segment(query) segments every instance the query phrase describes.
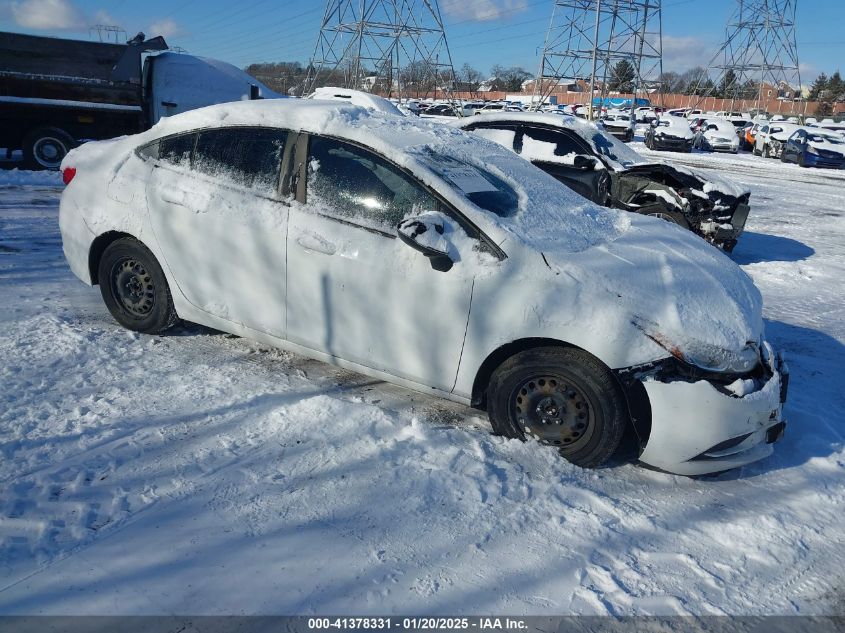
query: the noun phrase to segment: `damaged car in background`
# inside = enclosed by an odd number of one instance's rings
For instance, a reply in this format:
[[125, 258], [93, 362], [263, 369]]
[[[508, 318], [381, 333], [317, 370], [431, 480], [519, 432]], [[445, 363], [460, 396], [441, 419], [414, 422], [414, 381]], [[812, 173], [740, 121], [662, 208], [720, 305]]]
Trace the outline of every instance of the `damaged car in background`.
[[98, 285], [107, 308], [118, 323], [133, 331], [159, 334], [183, 319], [332, 363], [383, 380], [487, 410], [494, 432], [512, 439], [535, 439], [581, 467], [598, 467], [614, 454], [630, 430], [642, 463], [673, 473], [695, 475], [738, 467], [769, 455], [785, 429], [786, 365], [764, 339], [761, 295], [748, 275], [725, 256], [686, 231], [660, 220], [594, 205], [500, 145], [436, 122], [389, 115], [351, 105], [313, 100], [263, 100], [214, 106], [163, 119], [148, 132], [105, 142], [92, 142], [70, 152], [63, 162], [64, 189], [59, 220], [65, 254], [73, 273], [88, 285]]
[[647, 148], [653, 150], [663, 150], [685, 152], [691, 152], [695, 139], [695, 135], [691, 128], [687, 119], [678, 116], [666, 115], [653, 121], [646, 134], [644, 142]]
[[731, 252], [743, 230], [748, 216], [750, 192], [725, 179], [692, 171], [682, 167], [649, 161], [623, 143], [589, 123], [570, 116], [551, 116], [541, 113], [489, 115], [482, 120], [458, 120], [454, 125], [499, 143], [524, 157], [584, 197], [596, 203], [667, 220], [692, 231], [723, 250]]

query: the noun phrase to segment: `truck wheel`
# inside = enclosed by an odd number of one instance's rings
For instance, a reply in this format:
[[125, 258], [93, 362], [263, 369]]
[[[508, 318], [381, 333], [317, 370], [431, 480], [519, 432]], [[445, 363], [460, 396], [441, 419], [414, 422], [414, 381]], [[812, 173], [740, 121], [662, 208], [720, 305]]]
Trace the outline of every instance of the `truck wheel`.
[[586, 468], [597, 468], [612, 455], [620, 444], [628, 418], [624, 396], [611, 371], [593, 356], [579, 349], [551, 347], [541, 347], [520, 352], [503, 363], [492, 375], [488, 389], [488, 413], [494, 433], [523, 440], [529, 437], [538, 438], [541, 443], [558, 448], [561, 455], [573, 464]]
[[154, 255], [140, 242], [132, 238], [121, 238], [111, 243], [103, 253], [98, 266], [98, 281], [104, 303], [114, 318], [127, 329], [150, 334], [160, 333], [176, 324], [178, 319], [173, 303], [171, 293], [164, 274]]
[[32, 169], [44, 169], [57, 170], [66, 155], [77, 144], [71, 136], [59, 128], [45, 127], [35, 129], [26, 135], [23, 142], [23, 152], [25, 165]]

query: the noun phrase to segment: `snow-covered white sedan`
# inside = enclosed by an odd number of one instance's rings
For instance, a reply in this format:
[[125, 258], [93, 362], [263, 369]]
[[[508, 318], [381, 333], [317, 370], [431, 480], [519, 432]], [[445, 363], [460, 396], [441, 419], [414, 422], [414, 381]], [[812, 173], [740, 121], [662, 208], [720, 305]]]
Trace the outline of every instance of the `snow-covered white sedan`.
[[675, 473], [701, 474], [740, 466], [768, 455], [784, 430], [785, 366], [764, 338], [760, 294], [748, 276], [724, 255], [685, 230], [656, 219], [595, 206], [501, 145], [441, 124], [392, 116], [337, 102], [271, 100], [224, 104], [168, 118], [142, 134], [83, 145], [65, 157], [60, 223], [65, 254], [73, 272], [87, 284], [99, 285], [105, 304], [118, 323], [138, 332], [159, 333], [184, 319], [350, 368], [374, 377], [487, 409], [494, 431], [507, 437], [540, 439], [580, 466], [597, 467], [617, 450], [627, 427], [633, 427], [643, 463]]
[[734, 153], [738, 153], [739, 147], [739, 139], [736, 128], [732, 122], [723, 118], [708, 118], [703, 121], [699, 130], [695, 137], [693, 147], [697, 149], [709, 151], [721, 151]]

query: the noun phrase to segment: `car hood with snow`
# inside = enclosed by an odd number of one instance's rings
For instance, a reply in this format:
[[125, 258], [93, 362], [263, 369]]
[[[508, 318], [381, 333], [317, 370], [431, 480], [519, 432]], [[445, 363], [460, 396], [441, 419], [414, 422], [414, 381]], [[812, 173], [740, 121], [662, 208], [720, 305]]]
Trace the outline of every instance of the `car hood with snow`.
[[630, 214], [630, 228], [616, 239], [573, 256], [553, 251], [544, 254], [553, 274], [562, 274], [579, 279], [586, 287], [593, 286], [604, 294], [589, 298], [598, 306], [602, 302], [607, 303], [607, 310], [623, 310], [633, 325], [669, 352], [690, 359], [743, 349], [749, 343], [756, 343], [762, 335], [762, 298], [749, 276], [720, 251], [709, 246], [688, 231], [659, 219]]

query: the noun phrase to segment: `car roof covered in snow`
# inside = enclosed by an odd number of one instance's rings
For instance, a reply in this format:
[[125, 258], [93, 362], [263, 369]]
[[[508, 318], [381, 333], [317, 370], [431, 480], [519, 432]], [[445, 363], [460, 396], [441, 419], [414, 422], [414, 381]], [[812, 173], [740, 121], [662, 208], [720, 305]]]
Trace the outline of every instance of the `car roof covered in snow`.
[[494, 122], [503, 123], [533, 123], [548, 126], [568, 129], [573, 131], [590, 144], [597, 153], [602, 155], [611, 165], [615, 170], [620, 171], [635, 165], [653, 164], [622, 142], [601, 130], [594, 124], [574, 116], [540, 112], [510, 113], [484, 115], [483, 119], [478, 117], [469, 117], [452, 122], [453, 127], [464, 128], [473, 124]]
[[357, 90], [335, 87], [318, 87], [311, 95], [306, 98], [310, 99], [338, 101], [360, 106], [389, 114], [404, 116], [404, 113], [391, 101], [377, 95]]

